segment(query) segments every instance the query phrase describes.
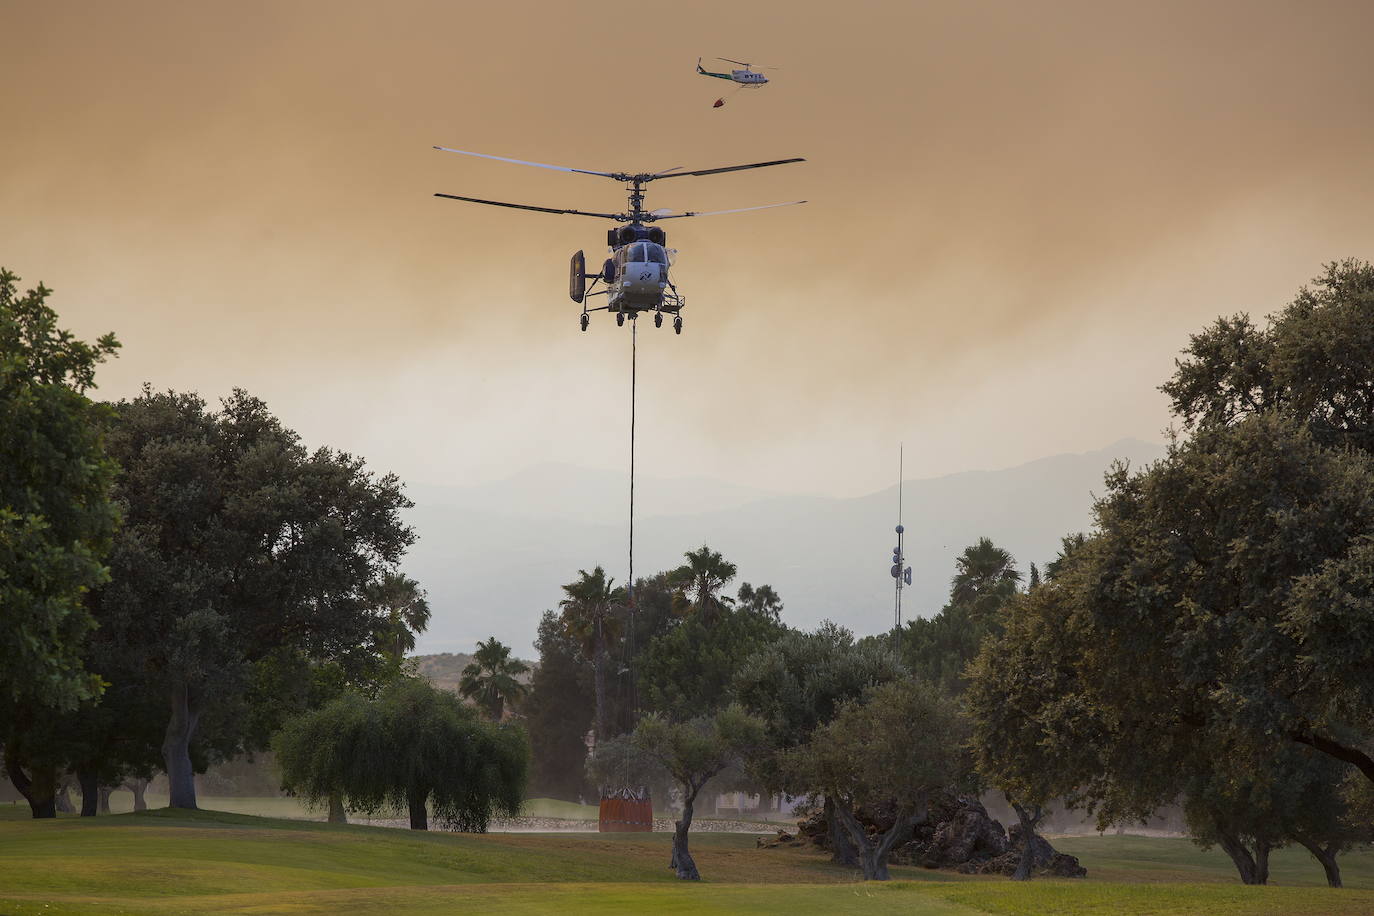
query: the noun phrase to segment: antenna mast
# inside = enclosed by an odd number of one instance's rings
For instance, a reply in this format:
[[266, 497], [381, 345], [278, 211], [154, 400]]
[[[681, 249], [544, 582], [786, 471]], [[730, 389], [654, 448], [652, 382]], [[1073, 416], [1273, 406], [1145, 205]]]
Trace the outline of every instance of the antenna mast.
[[894, 650], [900, 654], [902, 618], [901, 604], [903, 586], [912, 584], [912, 569], [905, 564], [906, 557], [904, 549], [904, 528], [902, 521], [904, 454], [904, 444], [899, 444], [898, 520], [895, 530], [897, 535], [897, 545], [893, 548], [892, 564], [890, 572], [895, 581], [894, 612]]

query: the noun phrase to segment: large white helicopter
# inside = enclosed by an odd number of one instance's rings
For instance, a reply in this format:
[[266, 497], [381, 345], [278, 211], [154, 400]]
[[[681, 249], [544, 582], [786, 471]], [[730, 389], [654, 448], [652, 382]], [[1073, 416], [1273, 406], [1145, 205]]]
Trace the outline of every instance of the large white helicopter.
[[[545, 213], [581, 215], [612, 220], [626, 225], [608, 229], [609, 256], [598, 273], [587, 274], [584, 251], [579, 250], [571, 258], [569, 295], [573, 301], [583, 305], [579, 323], [583, 332], [588, 328], [590, 311], [605, 310], [616, 315], [617, 324], [623, 326], [627, 316], [634, 320], [642, 312], [653, 312], [655, 327], [662, 327], [664, 313], [672, 316], [675, 333], [682, 333], [681, 311], [686, 302], [668, 275], [676, 252], [666, 248], [666, 233], [659, 227], [646, 224], [668, 219], [727, 214], [801, 204], [806, 200], [717, 211], [677, 213], [667, 209], [643, 210], [644, 184], [668, 178], [708, 175], [806, 161], [798, 158], [690, 171], [675, 168], [653, 173], [636, 174], [578, 169], [435, 146], [436, 150], [548, 169], [610, 178], [628, 185], [629, 209], [623, 213], [605, 213], [518, 204], [440, 193], [436, 197]], [[597, 295], [606, 295], [607, 305], [588, 309], [586, 300]]]

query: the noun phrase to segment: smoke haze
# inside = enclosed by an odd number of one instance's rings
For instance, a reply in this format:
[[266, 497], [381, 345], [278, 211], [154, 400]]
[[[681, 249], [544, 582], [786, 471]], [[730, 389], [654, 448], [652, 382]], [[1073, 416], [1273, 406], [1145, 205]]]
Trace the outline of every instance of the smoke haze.
[[[435, 200], [436, 191], [557, 207], [620, 210], [625, 197], [613, 182], [433, 152], [434, 144], [593, 169], [699, 168], [803, 155], [806, 164], [652, 185], [647, 206], [703, 210], [808, 198], [807, 206], [667, 224], [687, 305], [683, 336], [647, 326], [639, 341], [640, 465], [660, 477], [704, 475], [771, 490], [855, 496], [890, 484], [901, 440], [910, 477], [1015, 465], [1046, 454], [1090, 450], [1129, 435], [1156, 442], [1169, 419], [1158, 386], [1189, 334], [1220, 313], [1274, 311], [1327, 260], [1374, 254], [1374, 55], [1368, 53], [1374, 6], [1360, 2], [487, 4], [322, 2], [207, 4], [3, 4], [6, 44], [0, 111], [0, 263], [53, 287], [63, 321], [87, 337], [114, 329], [126, 347], [101, 376], [103, 396], [131, 396], [144, 381], [216, 397], [242, 385], [313, 443], [339, 445], [412, 482], [470, 484], [548, 461], [622, 470], [627, 458], [629, 332], [598, 315], [585, 335], [565, 294], [568, 255], [580, 247], [597, 264], [606, 224]], [[772, 85], [711, 102], [731, 86], [694, 75], [695, 59], [718, 54], [775, 66]]]

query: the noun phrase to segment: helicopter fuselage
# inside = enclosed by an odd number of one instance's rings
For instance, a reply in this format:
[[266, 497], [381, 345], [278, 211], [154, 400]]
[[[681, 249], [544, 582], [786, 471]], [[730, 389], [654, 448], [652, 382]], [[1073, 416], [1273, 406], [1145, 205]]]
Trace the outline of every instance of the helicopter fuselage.
[[639, 241], [612, 249], [611, 263], [614, 267], [608, 286], [608, 309], [613, 312], [666, 311], [675, 313], [679, 307], [671, 302], [665, 307], [665, 294], [669, 288], [670, 257], [667, 249], [653, 241]]

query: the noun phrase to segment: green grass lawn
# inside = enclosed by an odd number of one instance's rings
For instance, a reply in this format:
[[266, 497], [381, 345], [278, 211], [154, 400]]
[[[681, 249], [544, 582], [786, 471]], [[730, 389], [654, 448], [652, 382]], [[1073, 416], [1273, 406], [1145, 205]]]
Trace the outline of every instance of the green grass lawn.
[[1343, 860], [1348, 887], [1340, 892], [1323, 887], [1320, 868], [1302, 851], [1282, 850], [1273, 861], [1274, 887], [1241, 887], [1224, 855], [1200, 852], [1186, 841], [1114, 836], [1056, 839], [1057, 846], [1080, 857], [1091, 872], [1088, 880], [1021, 883], [898, 867], [890, 883], [866, 884], [807, 849], [756, 850], [752, 836], [701, 833], [692, 844], [705, 880], [696, 885], [676, 881], [667, 867], [669, 836], [662, 834], [517, 834], [461, 835], [268, 819], [233, 813], [156, 811], [85, 819], [29, 820], [25, 807], [0, 807], [0, 914], [125, 913], [449, 913], [463, 909], [514, 913], [643, 912], [1030, 914], [1203, 913], [1238, 914], [1374, 914], [1374, 853], [1358, 853]]

